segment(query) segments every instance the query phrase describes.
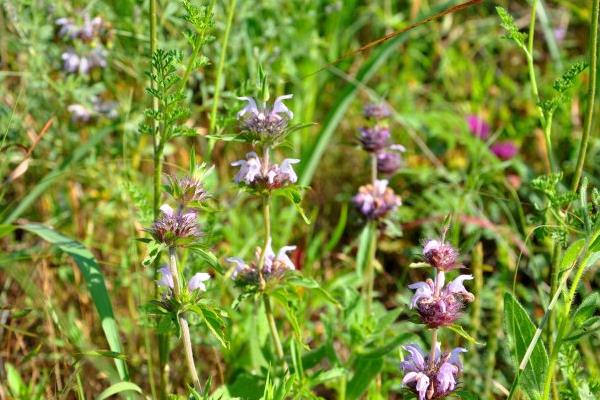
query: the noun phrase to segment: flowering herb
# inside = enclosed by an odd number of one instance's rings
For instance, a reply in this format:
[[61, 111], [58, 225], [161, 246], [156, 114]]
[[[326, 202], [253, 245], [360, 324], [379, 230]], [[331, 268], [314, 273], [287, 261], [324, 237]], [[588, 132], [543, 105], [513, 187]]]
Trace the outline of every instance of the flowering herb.
[[458, 378], [462, 372], [462, 364], [459, 359], [460, 353], [466, 352], [466, 349], [458, 347], [447, 353], [440, 352], [440, 343], [436, 342], [433, 357], [429, 354], [424, 353], [422, 349], [416, 344], [410, 344], [403, 347], [409, 353], [401, 363], [401, 368], [405, 374], [402, 383], [413, 392], [417, 395], [419, 400], [431, 400], [444, 398], [450, 394], [456, 389]]
[[375, 180], [374, 184], [368, 184], [360, 187], [358, 193], [354, 196], [353, 201], [358, 209], [367, 219], [371, 220], [383, 218], [402, 204], [400, 197], [396, 195], [392, 189], [388, 187], [388, 180]]
[[458, 358], [459, 354], [467, 350], [460, 347], [446, 353], [440, 352], [440, 344], [437, 340], [438, 328], [452, 325], [460, 316], [465, 304], [475, 300], [475, 296], [464, 288], [464, 281], [473, 279], [472, 275], [461, 275], [445, 285], [445, 276], [446, 272], [460, 266], [457, 261], [459, 256], [458, 251], [442, 240], [429, 240], [424, 244], [423, 253], [425, 260], [433, 267], [435, 275], [434, 280], [428, 279], [424, 282], [417, 282], [407, 286], [415, 291], [410, 304], [411, 308], [416, 309], [422, 322], [432, 330], [431, 350], [428, 355], [423, 352], [418, 345], [408, 345], [403, 348], [409, 353], [401, 364], [401, 368], [404, 372], [403, 385], [416, 394], [420, 400], [440, 399], [446, 397], [454, 391], [457, 385], [457, 379], [462, 371], [462, 365]]

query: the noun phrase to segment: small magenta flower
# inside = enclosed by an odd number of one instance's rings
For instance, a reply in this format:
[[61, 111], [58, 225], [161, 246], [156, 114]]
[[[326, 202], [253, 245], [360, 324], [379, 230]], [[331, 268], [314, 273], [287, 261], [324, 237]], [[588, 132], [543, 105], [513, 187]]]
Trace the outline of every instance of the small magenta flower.
[[459, 252], [454, 247], [449, 244], [435, 240], [428, 240], [423, 247], [423, 254], [425, 261], [438, 270], [448, 271], [463, 266], [458, 262]]
[[366, 118], [371, 119], [379, 120], [387, 118], [392, 114], [388, 106], [384, 103], [371, 103], [364, 106], [363, 112]]
[[461, 312], [466, 302], [472, 302], [474, 299], [474, 295], [466, 290], [463, 284], [464, 281], [473, 279], [472, 275], [461, 275], [456, 278], [444, 288], [444, 273], [442, 270], [438, 275], [436, 284], [430, 278], [425, 282], [417, 282], [408, 286], [411, 289], [416, 291], [412, 298], [410, 307], [417, 309], [423, 323], [432, 328], [451, 325], [461, 316]]
[[466, 119], [469, 129], [472, 134], [480, 139], [485, 140], [489, 137], [490, 133], [490, 127], [488, 123], [481, 118], [475, 115], [468, 115]]
[[518, 150], [517, 146], [511, 141], [501, 141], [494, 144], [490, 146], [490, 151], [500, 159], [506, 161], [511, 159], [517, 154]]
[[184, 244], [201, 236], [197, 223], [197, 216], [195, 212], [182, 210], [175, 211], [166, 204], [160, 207], [162, 214], [153, 224], [149, 230], [156, 241], [172, 246], [175, 245]]
[[459, 354], [467, 350], [463, 348], [456, 348], [447, 353], [441, 353], [439, 341], [436, 345], [437, 349], [433, 360], [430, 360], [430, 355], [426, 354], [417, 344], [411, 344], [402, 347], [409, 353], [400, 364], [405, 375], [402, 382], [406, 387], [417, 395], [419, 400], [431, 400], [444, 398], [450, 394], [456, 389], [458, 378], [462, 372], [462, 364], [459, 359]]
[[401, 204], [401, 198], [395, 194], [391, 188], [387, 187], [389, 181], [385, 180], [376, 180], [374, 184], [368, 184], [360, 187], [358, 194], [354, 196], [353, 201], [356, 206], [363, 215], [369, 219], [376, 219], [381, 218], [397, 208]]
[[390, 175], [395, 173], [402, 165], [402, 160], [401, 153], [405, 152], [406, 150], [403, 145], [395, 144], [389, 147], [389, 151], [381, 151], [376, 154], [377, 162], [377, 169], [379, 173], [388, 174]]
[[246, 160], [239, 160], [230, 164], [241, 168], [233, 179], [237, 184], [244, 184], [247, 186], [268, 189], [274, 189], [282, 187], [286, 185], [296, 183], [298, 178], [297, 175], [293, 169], [292, 165], [300, 162], [300, 159], [284, 159], [280, 165], [276, 164], [272, 164], [265, 168], [261, 160], [255, 152], [246, 153]]
[[[277, 254], [274, 253], [271, 244], [271, 238], [269, 238], [265, 251], [264, 264], [262, 270], [262, 275], [265, 280], [283, 276], [285, 272], [297, 269], [287, 254], [287, 253], [295, 250], [297, 246], [285, 246], [281, 247]], [[262, 249], [257, 248], [255, 255], [255, 261], [247, 264], [243, 259], [236, 257], [230, 257], [225, 260], [236, 266], [231, 276], [232, 279], [243, 284], [259, 284], [258, 266], [261, 256]]]
[[291, 99], [293, 95], [290, 94], [277, 97], [272, 106], [264, 104], [257, 104], [257, 101], [251, 97], [238, 97], [239, 100], [245, 100], [247, 104], [237, 115], [242, 131], [249, 134], [254, 140], [264, 140], [268, 142], [272, 142], [280, 137], [284, 134], [290, 120], [293, 119], [293, 112], [286, 107], [282, 100]]
[[370, 152], [378, 152], [384, 149], [389, 146], [390, 133], [389, 128], [384, 126], [376, 125], [371, 127], [360, 128], [359, 140], [364, 150]]

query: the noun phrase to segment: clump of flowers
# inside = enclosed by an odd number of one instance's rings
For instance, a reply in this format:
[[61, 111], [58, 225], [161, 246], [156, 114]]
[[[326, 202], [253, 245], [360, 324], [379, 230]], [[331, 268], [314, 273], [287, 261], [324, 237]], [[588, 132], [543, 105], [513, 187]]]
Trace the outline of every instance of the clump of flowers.
[[450, 325], [456, 321], [460, 316], [465, 303], [474, 301], [474, 296], [466, 290], [463, 284], [464, 280], [473, 280], [473, 275], [460, 275], [444, 287], [445, 276], [443, 271], [439, 271], [436, 282], [428, 278], [425, 282], [419, 282], [409, 285], [409, 288], [416, 291], [411, 301], [411, 308], [416, 308], [423, 323], [432, 328]]
[[92, 97], [92, 106], [90, 107], [78, 103], [70, 104], [67, 109], [71, 116], [71, 121], [75, 124], [80, 124], [85, 125], [95, 120], [99, 117], [104, 117], [109, 119], [113, 119], [117, 117], [117, 113], [116, 109], [119, 103], [112, 101], [106, 101], [101, 99], [97, 96]]
[[388, 187], [388, 180], [375, 180], [374, 183], [361, 186], [357, 194], [354, 196], [353, 201], [358, 209], [367, 219], [372, 220], [385, 217], [390, 212], [396, 209], [401, 203], [401, 198], [395, 194], [393, 190]]
[[[211, 279], [210, 274], [200, 272], [195, 274], [189, 279], [187, 287], [189, 292], [205, 292], [207, 289], [205, 283], [206, 282]], [[160, 279], [156, 281], [159, 286], [173, 290], [174, 288], [174, 281], [172, 272], [168, 266], [162, 266], [158, 271], [160, 275]]]
[[237, 115], [241, 130], [243, 135], [247, 137], [250, 141], [257, 142], [267, 143], [271, 145], [276, 143], [286, 132], [290, 121], [293, 117], [293, 112], [288, 109], [282, 101], [293, 98], [293, 94], [287, 94], [276, 98], [272, 105], [259, 101], [252, 97], [239, 97], [238, 99], [246, 101], [247, 105], [239, 111]]
[[254, 151], [248, 152], [243, 159], [235, 161], [231, 165], [239, 168], [234, 178], [235, 182], [250, 193], [262, 200], [264, 239], [263, 245], [256, 249], [255, 261], [247, 262], [237, 257], [230, 257], [225, 260], [233, 265], [232, 278], [244, 291], [243, 296], [253, 292], [262, 299], [275, 351], [284, 368], [287, 369], [283, 348], [276, 326], [271, 304], [270, 293], [274, 284], [286, 284], [285, 278], [287, 273], [296, 269], [294, 264], [287, 255], [288, 252], [295, 250], [296, 246], [284, 246], [276, 253], [272, 250], [271, 227], [271, 197], [278, 192], [292, 200], [294, 204], [303, 216], [299, 203], [301, 196], [300, 190], [296, 185], [298, 178], [293, 168], [301, 160], [293, 158], [285, 158], [279, 163], [271, 161], [272, 149], [280, 144], [287, 135], [297, 128], [289, 125], [294, 115], [282, 101], [293, 98], [291, 94], [280, 96], [271, 104], [267, 103], [268, 94], [263, 84], [263, 101], [250, 97], [238, 97], [247, 103], [237, 114], [238, 121], [241, 133], [238, 137], [242, 140], [250, 143], [255, 147], [261, 147], [262, 158]]
[[69, 44], [68, 49], [63, 52], [61, 56], [63, 63], [63, 69], [66, 73], [85, 75], [89, 75], [93, 70], [107, 67], [107, 53], [106, 46], [110, 45], [112, 37], [111, 25], [99, 16], [92, 18], [84, 14], [82, 23], [79, 25], [70, 18], [66, 17], [58, 18], [55, 22], [57, 29], [56, 35], [63, 41]]
[[[469, 131], [472, 135], [484, 141], [489, 138], [491, 130], [490, 125], [483, 119], [475, 115], [467, 115], [466, 120]], [[500, 141], [490, 145], [489, 149], [495, 156], [504, 161], [512, 159], [518, 152], [518, 148], [514, 142], [508, 140], [506, 141]]]
[[149, 230], [156, 241], [171, 246], [184, 244], [199, 238], [201, 235], [197, 222], [197, 215], [194, 211], [181, 209], [173, 210], [169, 205], [165, 204], [160, 207], [161, 212], [161, 216], [154, 222]]
[[300, 159], [285, 159], [279, 164], [273, 164], [269, 165], [268, 162], [262, 161], [255, 152], [248, 152], [245, 160], [239, 160], [230, 164], [240, 168], [234, 179], [236, 183], [259, 189], [276, 189], [287, 185], [296, 183], [297, 179], [297, 175], [293, 169], [292, 165], [300, 162]]
[[459, 255], [458, 251], [442, 239], [427, 240], [423, 248], [423, 256], [425, 260], [434, 270], [434, 279], [428, 279], [424, 282], [417, 282], [407, 286], [415, 292], [411, 300], [410, 307], [417, 310], [421, 322], [432, 330], [431, 351], [426, 355], [418, 345], [413, 344], [403, 347], [409, 353], [401, 364], [401, 368], [404, 372], [403, 385], [418, 396], [419, 400], [428, 400], [445, 398], [454, 391], [457, 386], [458, 378], [462, 372], [462, 365], [459, 359], [459, 354], [468, 350], [459, 347], [447, 352], [440, 352], [441, 345], [437, 340], [438, 328], [451, 325], [459, 318], [465, 305], [474, 300], [474, 295], [464, 287], [464, 282], [474, 278], [470, 275], [460, 275], [446, 285], [446, 272], [462, 266], [458, 261]]
[[283, 277], [287, 271], [292, 271], [296, 269], [294, 264], [286, 253], [296, 250], [296, 246], [282, 246], [276, 255], [271, 247], [271, 239], [269, 237], [261, 270], [259, 268], [263, 251], [260, 247], [256, 249], [255, 256], [255, 260], [247, 264], [243, 259], [236, 257], [230, 257], [225, 260], [236, 266], [231, 276], [232, 279], [242, 286], [249, 285], [260, 285], [262, 279], [265, 283], [273, 279]]
[[442, 353], [440, 350], [440, 343], [436, 341], [433, 357], [429, 354], [424, 353], [422, 349], [416, 344], [410, 344], [402, 347], [409, 353], [401, 363], [401, 367], [404, 373], [403, 384], [417, 395], [419, 400], [428, 400], [444, 398], [454, 391], [457, 385], [458, 378], [462, 372], [462, 364], [459, 359], [459, 354], [468, 350], [458, 347], [449, 352]]

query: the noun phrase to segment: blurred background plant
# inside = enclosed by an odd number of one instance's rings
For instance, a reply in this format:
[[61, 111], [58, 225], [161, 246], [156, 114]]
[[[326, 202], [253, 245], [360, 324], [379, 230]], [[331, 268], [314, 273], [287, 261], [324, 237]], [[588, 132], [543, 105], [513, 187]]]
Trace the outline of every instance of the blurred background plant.
[[[448, 348], [467, 347], [458, 395], [464, 398], [557, 398], [597, 399], [600, 389], [596, 246], [600, 140], [590, 134], [581, 180], [578, 176], [581, 137], [597, 131], [597, 105], [590, 101], [596, 82], [591, 54], [597, 2], [554, 1], [478, 2], [356, 53], [361, 46], [460, 3], [456, 1], [431, 2], [267, 0], [259, 2], [228, 0], [191, 3], [213, 11], [202, 20], [213, 25], [198, 48], [194, 21], [182, 3], [175, 1], [84, 1], [5, 0], [0, 6], [0, 249], [0, 398], [105, 398], [114, 395], [159, 397], [167, 392], [185, 395], [187, 379], [178, 352], [160, 363], [152, 322], [143, 317], [140, 306], [155, 298], [155, 271], [141, 263], [150, 254], [140, 239], [157, 214], [156, 163], [160, 158], [163, 171], [177, 177], [200, 161], [216, 166], [203, 182], [220, 213], [199, 213], [207, 233], [202, 244], [216, 255], [189, 251], [179, 257], [191, 273], [209, 271], [214, 278], [203, 295], [227, 311], [224, 348], [206, 323], [195, 326], [191, 337], [201, 379], [215, 398], [297, 398], [385, 399], [404, 398], [400, 362], [405, 356], [401, 344], [418, 343], [428, 349], [431, 340], [410, 311], [410, 283], [427, 279], [425, 271], [408, 267], [419, 256], [422, 239], [437, 237], [448, 215], [450, 226], [445, 238], [460, 251], [474, 278], [469, 287], [475, 299], [461, 320], [462, 331], [445, 330], [439, 335]], [[288, 199], [273, 198], [270, 214], [278, 216], [270, 234], [278, 244], [295, 243], [291, 260], [302, 275], [285, 307], [274, 309], [290, 374], [277, 370], [263, 307], [246, 301], [231, 309], [240, 292], [231, 284], [226, 256], [235, 255], [247, 260], [262, 243], [260, 203], [237, 192], [230, 164], [253, 145], [221, 140], [238, 133], [235, 115], [241, 106], [236, 97], [252, 93], [257, 75], [269, 76], [272, 98], [294, 92], [288, 105], [297, 124], [315, 124], [290, 135], [276, 155], [293, 154], [302, 161], [294, 166], [300, 186], [308, 186], [301, 204], [311, 225]], [[388, 182], [403, 201], [376, 247], [372, 313], [366, 316], [361, 287], [369, 240], [358, 212], [349, 206], [357, 188], [372, 177], [358, 139], [365, 103], [388, 104], [392, 141], [405, 145], [404, 165]], [[182, 135], [170, 135], [157, 159], [155, 137], [139, 131], [154, 106], [146, 93], [152, 53], [158, 49], [196, 63], [176, 65], [178, 107], [172, 107]], [[77, 73], [66, 71], [64, 53], [72, 50], [79, 58]], [[81, 57], [101, 49], [95, 68], [81, 68]], [[155, 37], [150, 28], [151, 15], [156, 15]], [[159, 364], [168, 365], [166, 382]], [[81, 33], [90, 25], [93, 39]]]

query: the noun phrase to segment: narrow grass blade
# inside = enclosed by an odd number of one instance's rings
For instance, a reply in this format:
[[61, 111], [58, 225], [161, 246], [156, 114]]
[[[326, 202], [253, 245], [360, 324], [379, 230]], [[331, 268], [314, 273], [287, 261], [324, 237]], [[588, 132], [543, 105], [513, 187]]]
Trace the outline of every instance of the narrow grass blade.
[[[103, 275], [92, 253], [80, 243], [69, 238], [41, 224], [29, 224], [20, 226], [21, 228], [40, 237], [50, 243], [54, 245], [73, 258], [83, 275], [93, 301], [100, 317], [103, 330], [111, 351], [118, 353], [122, 353], [122, 348], [119, 336], [118, 328], [114, 316], [110, 298], [105, 283]], [[125, 361], [120, 359], [114, 359], [120, 378], [124, 380], [129, 380], [129, 375]]]

